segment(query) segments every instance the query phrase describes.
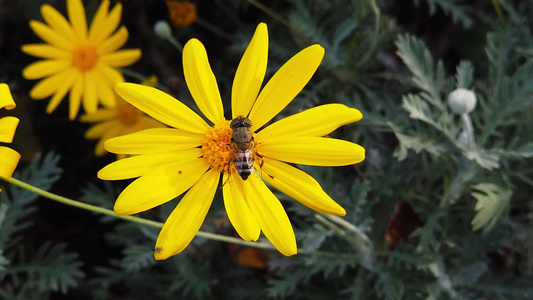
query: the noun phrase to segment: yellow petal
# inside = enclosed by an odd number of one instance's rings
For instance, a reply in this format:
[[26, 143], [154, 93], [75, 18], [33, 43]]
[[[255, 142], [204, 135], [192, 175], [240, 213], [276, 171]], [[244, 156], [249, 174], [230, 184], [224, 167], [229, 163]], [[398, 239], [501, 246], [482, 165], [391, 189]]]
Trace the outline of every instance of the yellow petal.
[[242, 180], [235, 170], [228, 178], [228, 172], [224, 172], [223, 181], [223, 196], [225, 208], [229, 219], [234, 228], [241, 238], [247, 241], [256, 241], [259, 237], [261, 231], [251, 211], [247, 202]]
[[8, 85], [4, 83], [0, 83], [0, 108], [4, 108], [8, 110], [10, 110], [15, 109], [16, 105], [14, 101]]
[[98, 100], [105, 106], [109, 108], [115, 106], [115, 97], [116, 95], [113, 88], [114, 83], [107, 81], [105, 77], [96, 70], [94, 70], [93, 73], [94, 74], [93, 78]]
[[40, 21], [31, 20], [29, 23], [30, 26], [37, 36], [38, 35], [45, 42], [54, 46], [60, 49], [64, 49], [65, 50], [70, 51], [74, 49], [75, 45], [67, 39], [59, 34], [59, 33], [54, 31], [49, 27], [43, 23], [39, 22]]
[[297, 253], [297, 248], [296, 241], [293, 229], [288, 217], [283, 207], [277, 198], [268, 188], [256, 173], [252, 173], [244, 184], [244, 186], [250, 208], [259, 226], [267, 238], [279, 252], [286, 256], [291, 256]]
[[27, 79], [38, 79], [52, 75], [66, 70], [72, 67], [71, 61], [65, 60], [42, 60], [33, 63], [26, 67], [23, 71], [23, 77]]
[[95, 155], [97, 156], [101, 156], [106, 154], [107, 152], [104, 147], [104, 145], [105, 141], [111, 138], [119, 136], [121, 131], [123, 127], [117, 120], [113, 121], [105, 122], [111, 124], [110, 129], [104, 132], [103, 132], [96, 146], [95, 151]]
[[30, 96], [34, 99], [42, 99], [50, 96], [54, 94], [62, 87], [63, 83], [69, 80], [73, 75], [75, 70], [72, 68], [65, 71], [51, 76], [40, 81], [34, 86], [30, 92]]
[[5, 117], [0, 119], [0, 142], [5, 143], [11, 143], [13, 140], [14, 135], [18, 124], [19, 124], [19, 119], [15, 117], [9, 116]]
[[319, 212], [344, 216], [347, 212], [329, 196], [323, 190], [319, 183], [313, 177], [302, 171], [285, 163], [264, 157], [262, 169], [266, 174], [262, 177], [270, 184], [282, 192], [306, 206], [314, 210]]
[[96, 113], [90, 114], [86, 114], [81, 116], [80, 119], [81, 122], [90, 123], [95, 123], [105, 121], [112, 119], [114, 119], [117, 115], [117, 110], [115, 109], [100, 109], [95, 112]]
[[156, 251], [154, 251], [155, 259], [162, 260], [179, 253], [188, 246], [200, 228], [205, 218], [212, 203], [216, 191], [220, 176], [218, 171], [210, 170], [190, 189], [180, 201], [165, 223], [158, 237], [156, 244]]
[[124, 78], [121, 72], [116, 69], [111, 67], [107, 64], [99, 62], [96, 66], [95, 69], [96, 72], [106, 77], [109, 82], [113, 82], [115, 84], [120, 82], [124, 82]]
[[109, 122], [103, 122], [95, 125], [91, 127], [86, 131], [85, 136], [86, 139], [97, 139], [103, 136], [104, 133], [108, 131], [114, 126], [116, 125], [116, 122], [112, 121], [107, 121]]
[[256, 141], [264, 141], [270, 138], [279, 138], [285, 136], [323, 136], [330, 133], [339, 127], [347, 124], [355, 122], [361, 119], [362, 115], [359, 110], [340, 104], [326, 104], [298, 113], [280, 120], [268, 126], [255, 135]]
[[93, 71], [84, 71], [83, 91], [82, 102], [85, 112], [91, 114], [97, 112], [98, 103], [98, 99], [95, 80], [95, 76]]
[[263, 81], [266, 72], [268, 56], [268, 31], [266, 23], [260, 23], [257, 27], [252, 39], [245, 52], [240, 62], [235, 75], [232, 90], [231, 106], [232, 110], [232, 118], [242, 115], [247, 116], [251, 109], [257, 97]]
[[4, 146], [0, 146], [0, 177], [7, 179], [11, 178], [12, 175], [20, 159], [20, 154], [14, 150]]
[[117, 215], [129, 215], [141, 212], [162, 204], [171, 200], [180, 195], [187, 190], [201, 178], [209, 168], [209, 165], [204, 158], [199, 158], [195, 160], [182, 163], [168, 164], [154, 169], [137, 179], [124, 189], [115, 203], [114, 210]]
[[97, 47], [97, 51], [100, 56], [104, 56], [105, 55], [113, 52], [122, 47], [126, 42], [128, 38], [128, 32], [125, 26], [121, 26], [118, 30], [101, 44]]
[[81, 43], [86, 41], [87, 33], [87, 23], [85, 10], [83, 4], [81, 0], [67, 0], [67, 9], [70, 22], [73, 28], [76, 35], [80, 39]]
[[282, 161], [299, 164], [321, 166], [340, 166], [354, 164], [361, 162], [365, 157], [365, 149], [357, 144], [342, 140], [329, 138], [317, 137], [289, 137], [287, 138], [273, 139], [257, 145], [257, 152], [264, 156]]
[[324, 48], [317, 44], [315, 44], [304, 49], [295, 55], [280, 68], [273, 76], [265, 86], [259, 95], [250, 113], [249, 118], [253, 123], [255, 128], [259, 128], [265, 124], [275, 116], [293, 100], [309, 81], [317, 69], [324, 55]]
[[196, 148], [186, 150], [161, 153], [147, 154], [132, 156], [112, 163], [101, 169], [98, 173], [98, 178], [105, 180], [120, 180], [139, 177], [158, 167], [170, 164], [174, 164], [181, 163], [185, 164], [189, 162], [193, 161], [202, 156], [201, 149]]
[[[93, 19], [91, 26], [90, 35], [90, 40], [93, 44], [98, 45], [102, 43], [109, 35], [115, 31], [118, 26], [120, 22], [122, 11], [122, 7], [121, 3], [117, 3], [107, 15], [107, 7], [106, 10], [106, 18], [100, 22], [100, 20], [96, 21]], [[93, 31], [92, 25], [96, 26]], [[103, 1], [101, 5], [102, 6], [104, 5]]]
[[154, 128], [111, 139], [106, 142], [106, 150], [112, 153], [133, 154], [143, 154], [169, 152], [189, 149], [198, 147], [202, 144], [203, 135], [193, 133], [173, 128]]
[[93, 19], [91, 22], [91, 26], [89, 29], [89, 42], [94, 45], [98, 45], [100, 42], [96, 42], [106, 29], [105, 27], [105, 22], [107, 18], [107, 13], [109, 9], [109, 1], [105, 0], [100, 3], [100, 5], [94, 15]]
[[138, 122], [142, 128], [141, 130], [137, 130], [135, 131], [140, 131], [145, 129], [154, 128], [167, 128], [167, 126], [163, 124], [149, 116], [145, 115], [141, 115]]
[[72, 53], [47, 44], [25, 44], [27, 45], [22, 45], [21, 50], [25, 53], [36, 57], [53, 59], [62, 60], [70, 60], [72, 57]]
[[48, 113], [52, 113], [63, 99], [72, 87], [75, 82], [78, 81], [81, 76], [80, 72], [73, 68], [70, 69], [64, 72], [68, 74], [65, 74], [65, 80], [61, 82], [61, 84], [51, 99], [47, 107], [46, 112]]
[[122, 50], [114, 52], [110, 54], [105, 55], [100, 58], [101, 61], [110, 65], [110, 66], [118, 68], [128, 66], [136, 62], [140, 59], [141, 55], [141, 50], [137, 49], [129, 49], [125, 50]]
[[159, 121], [172, 127], [181, 129], [195, 133], [204, 134], [209, 130], [209, 125], [197, 114], [181, 102], [169, 95], [155, 88], [131, 83], [120, 83], [115, 86], [116, 92], [125, 100], [147, 114]]
[[76, 36], [71, 25], [63, 15], [61, 14], [54, 8], [50, 5], [45, 3], [45, 4], [41, 5], [41, 13], [45, 22], [49, 24], [52, 29], [57, 32], [63, 37], [68, 38], [69, 42], [73, 44], [79, 42], [79, 40]]
[[226, 121], [223, 114], [223, 109], [222, 102], [215, 76], [212, 71], [210, 66], [205, 48], [201, 42], [196, 39], [191, 39], [186, 44], [183, 50], [183, 69], [186, 82], [190, 92], [194, 100], [201, 111], [213, 124], [221, 124]]
[[84, 89], [84, 81], [85, 75], [80, 73], [73, 86], [70, 93], [69, 98], [69, 118], [70, 120], [74, 120], [78, 113], [82, 100], [82, 96]]
[[95, 150], [94, 152], [95, 156], [99, 157], [103, 156], [108, 153], [105, 149], [104, 146], [105, 139], [99, 139], [96, 145]]

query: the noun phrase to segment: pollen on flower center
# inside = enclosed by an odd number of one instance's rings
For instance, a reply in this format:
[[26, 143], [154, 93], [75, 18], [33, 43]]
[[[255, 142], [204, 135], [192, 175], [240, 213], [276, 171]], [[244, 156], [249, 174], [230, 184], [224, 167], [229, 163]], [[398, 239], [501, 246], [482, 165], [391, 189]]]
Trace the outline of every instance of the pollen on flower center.
[[227, 169], [230, 157], [230, 152], [231, 131], [229, 127], [229, 121], [222, 126], [217, 126], [211, 127], [209, 131], [205, 135], [203, 140], [201, 149], [204, 157], [208, 162], [212, 168], [221, 172]]
[[73, 64], [81, 71], [86, 71], [91, 69], [95, 66], [98, 61], [98, 54], [96, 50], [93, 46], [80, 46], [75, 49], [73, 56]]

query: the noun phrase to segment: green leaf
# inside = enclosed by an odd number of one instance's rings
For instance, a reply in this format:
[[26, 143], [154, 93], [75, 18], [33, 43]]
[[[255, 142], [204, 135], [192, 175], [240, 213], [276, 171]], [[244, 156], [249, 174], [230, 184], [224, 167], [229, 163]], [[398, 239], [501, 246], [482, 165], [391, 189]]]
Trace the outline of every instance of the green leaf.
[[444, 105], [440, 95], [440, 88], [444, 79], [444, 70], [441, 62], [438, 63], [436, 68], [432, 57], [424, 42], [417, 38], [408, 34], [398, 36], [396, 43], [398, 49], [397, 53], [402, 59], [413, 75], [412, 79], [416, 86], [425, 92], [421, 95], [434, 106], [438, 107], [442, 110], [444, 110]]
[[474, 70], [471, 62], [469, 61], [462, 60], [459, 64], [456, 69], [456, 77], [455, 75], [456, 80], [457, 88], [461, 88], [468, 89], [470, 88], [473, 82], [473, 74]]
[[471, 224], [474, 230], [478, 230], [484, 227], [487, 231], [493, 228], [496, 223], [506, 214], [512, 194], [512, 191], [508, 188], [504, 188], [492, 183], [480, 183], [472, 187], [475, 191], [470, 194], [478, 200], [474, 208], [477, 212]]
[[400, 129], [391, 123], [388, 123], [390, 127], [399, 141], [399, 146], [394, 153], [394, 157], [395, 157], [400, 161], [404, 160], [407, 156], [408, 151], [409, 149], [413, 150], [418, 153], [425, 151], [434, 155], [439, 156], [446, 151], [446, 147], [440, 144], [442, 141], [435, 140], [434, 137], [428, 136], [424, 136], [423, 134], [419, 133], [415, 136], [408, 135], [400, 131]]
[[155, 265], [156, 261], [152, 252], [149, 247], [140, 245], [132, 245], [124, 250], [123, 253], [124, 257], [121, 263], [122, 268], [129, 273], [133, 272], [137, 272]]
[[[6, 250], [16, 245], [23, 236], [18, 234], [33, 224], [27, 217], [36, 209], [31, 204], [37, 199], [38, 195], [30, 191], [11, 185], [10, 192], [4, 191], [0, 194], [0, 248]], [[49, 189], [55, 181], [59, 179], [62, 170], [57, 167], [59, 156], [50, 153], [41, 158], [38, 154], [27, 167], [21, 171], [16, 172], [13, 177], [45, 190]]]
[[83, 263], [77, 260], [78, 255], [74, 253], [69, 253], [65, 252], [66, 244], [50, 245], [52, 244], [46, 241], [39, 249], [32, 260], [28, 262], [11, 266], [5, 273], [21, 278], [26, 278], [24, 283], [32, 288], [37, 292], [58, 291], [63, 293], [67, 292], [68, 288], [77, 286], [77, 279], [84, 277], [84, 273], [80, 270]]
[[467, 287], [472, 285], [478, 282], [481, 277], [489, 270], [487, 263], [483, 261], [476, 261], [471, 264], [460, 269], [458, 273], [454, 279], [453, 278], [454, 285], [463, 286]]
[[457, 0], [425, 0], [428, 2], [430, 13], [433, 15], [436, 11], [436, 6], [441, 7], [447, 15], [450, 14], [454, 23], [461, 23], [464, 28], [468, 29], [472, 27], [473, 23], [472, 17], [470, 15], [470, 8], [465, 5], [460, 5]]
[[533, 157], [533, 142], [528, 142], [517, 149], [513, 151], [502, 151], [502, 154], [506, 156], [517, 158], [529, 158]]
[[380, 299], [392, 300], [401, 299], [404, 293], [404, 285], [402, 281], [399, 277], [392, 276], [387, 272], [383, 271], [383, 272], [378, 273], [378, 278], [377, 282], [375, 286], [376, 292]]
[[429, 124], [433, 126], [437, 126], [431, 116], [431, 110], [429, 105], [421, 99], [418, 95], [409, 94], [402, 97], [402, 107], [408, 112], [410, 118], [420, 120]]

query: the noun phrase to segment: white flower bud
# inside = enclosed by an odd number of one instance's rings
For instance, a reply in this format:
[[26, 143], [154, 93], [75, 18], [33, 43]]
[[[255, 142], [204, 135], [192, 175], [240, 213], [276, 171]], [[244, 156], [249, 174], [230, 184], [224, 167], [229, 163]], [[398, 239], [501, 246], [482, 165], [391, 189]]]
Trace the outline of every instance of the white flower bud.
[[448, 104], [453, 112], [454, 113], [460, 115], [470, 113], [475, 108], [477, 101], [475, 93], [470, 90], [462, 88], [458, 88], [450, 93], [448, 97]]
[[159, 37], [163, 39], [167, 39], [171, 37], [172, 35], [172, 30], [168, 22], [164, 20], [158, 20], [154, 25], [153, 30]]

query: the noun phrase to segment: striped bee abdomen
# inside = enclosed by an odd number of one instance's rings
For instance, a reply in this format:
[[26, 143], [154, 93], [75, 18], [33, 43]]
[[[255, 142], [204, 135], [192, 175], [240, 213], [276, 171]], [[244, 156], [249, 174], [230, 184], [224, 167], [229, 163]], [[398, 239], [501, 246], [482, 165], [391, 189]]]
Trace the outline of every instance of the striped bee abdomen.
[[233, 162], [235, 166], [237, 172], [241, 177], [245, 181], [253, 171], [254, 156], [253, 150], [249, 149], [244, 149], [246, 150], [238, 150], [234, 151], [234, 155]]

